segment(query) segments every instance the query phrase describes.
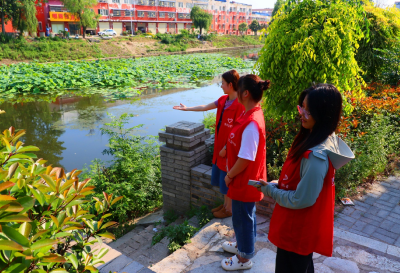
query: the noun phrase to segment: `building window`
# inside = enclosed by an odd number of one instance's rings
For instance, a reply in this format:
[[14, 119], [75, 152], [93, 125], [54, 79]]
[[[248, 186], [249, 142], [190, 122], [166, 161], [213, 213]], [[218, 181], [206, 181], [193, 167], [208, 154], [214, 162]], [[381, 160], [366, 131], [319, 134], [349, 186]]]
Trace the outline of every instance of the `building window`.
[[159, 12], [159, 18], [165, 18], [165, 12]]
[[120, 3], [120, 0], [112, 0], [112, 3]]
[[38, 22], [38, 25], [39, 31], [42, 31], [42, 22]]
[[106, 9], [99, 9], [98, 12], [98, 14], [102, 15], [105, 16], [103, 15], [108, 15], [108, 10]]
[[156, 12], [148, 12], [148, 17], [153, 18], [157, 17], [156, 16]]
[[190, 14], [182, 13], [178, 13], [178, 18], [181, 19], [190, 19]]
[[149, 0], [137, 0], [137, 4], [140, 5], [147, 5], [145, 6], [149, 5]]
[[144, 17], [145, 12], [143, 11], [138, 11], [137, 14], [138, 17]]
[[127, 11], [129, 10], [125, 11], [125, 16], [133, 16], [133, 12], [131, 11]]
[[62, 6], [50, 6], [50, 11], [53, 12], [69, 12], [69, 10]]
[[155, 6], [155, 0], [149, 0], [149, 1], [148, 5], [151, 6]]
[[216, 16], [215, 21], [216, 22], [218, 22], [218, 18]]
[[184, 7], [183, 2], [178, 2], [178, 7]]
[[176, 18], [176, 14], [174, 13], [168, 13], [168, 18]]
[[175, 7], [175, 2], [160, 1], [159, 4], [159, 6], [164, 7]]
[[119, 10], [113, 10], [113, 16], [121, 16], [121, 11]]

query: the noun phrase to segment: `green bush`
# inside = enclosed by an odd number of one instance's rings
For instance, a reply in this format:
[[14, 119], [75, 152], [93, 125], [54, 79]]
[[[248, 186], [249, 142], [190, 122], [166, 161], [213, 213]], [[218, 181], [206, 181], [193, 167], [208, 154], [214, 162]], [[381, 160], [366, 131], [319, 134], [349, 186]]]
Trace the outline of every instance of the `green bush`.
[[[355, 59], [355, 55], [359, 40], [365, 36], [362, 27], [367, 23], [364, 19], [364, 10], [358, 2], [350, 1], [321, 1], [305, 0], [303, 1], [288, 1], [280, 11], [280, 15], [273, 18], [275, 22], [268, 27], [268, 35], [265, 39], [265, 45], [260, 52], [260, 56], [255, 68], [259, 72], [260, 78], [271, 80], [271, 88], [266, 91], [265, 100], [268, 102], [264, 105], [269, 116], [278, 117], [282, 115], [296, 115], [296, 106], [298, 97], [302, 90], [306, 89], [314, 82], [324, 83], [328, 82], [333, 84], [344, 94], [349, 91], [358, 91], [361, 98], [363, 80], [360, 76], [360, 69]], [[346, 113], [351, 112], [351, 105], [345, 100], [344, 109]]]
[[[33, 152], [40, 150], [34, 146], [26, 146], [18, 139], [25, 134], [24, 130], [17, 131], [12, 127], [4, 131], [2, 137], [0, 160], [1, 164], [0, 179], [0, 220], [1, 224], [0, 245], [0, 272], [8, 273], [21, 272], [70, 272], [74, 273], [96, 271], [94, 265], [104, 263], [101, 259], [109, 250], [105, 248], [94, 252], [91, 247], [95, 242], [101, 242], [101, 237], [115, 239], [114, 235], [108, 232], [106, 229], [118, 223], [105, 219], [112, 215], [108, 213], [110, 209], [121, 197], [114, 198], [112, 194], [103, 193], [102, 197], [96, 200], [92, 210], [94, 214], [89, 213], [81, 207], [86, 202], [85, 197], [93, 192], [94, 187], [90, 185], [90, 179], [81, 180], [78, 176], [80, 171], [74, 170], [66, 174], [63, 169], [45, 165], [46, 160], [37, 158]], [[97, 220], [92, 219], [97, 216]]]
[[[124, 199], [113, 209], [113, 217], [119, 221], [123, 222], [154, 210], [154, 209], [162, 206], [161, 174], [160, 168], [159, 145], [152, 137], [141, 137], [136, 135], [132, 135], [132, 131], [140, 127], [141, 125], [125, 129], [124, 127], [134, 115], [130, 114], [124, 114], [117, 118], [110, 115], [112, 121], [101, 128], [102, 134], [109, 136], [109, 148], [102, 153], [114, 156], [108, 167], [99, 160], [95, 160], [87, 171], [82, 175], [85, 177], [91, 177], [93, 185], [96, 187], [94, 195], [89, 196], [89, 200], [93, 198], [102, 196], [102, 191], [106, 190], [118, 195], [123, 195]], [[90, 211], [94, 201], [91, 201], [87, 206]]]

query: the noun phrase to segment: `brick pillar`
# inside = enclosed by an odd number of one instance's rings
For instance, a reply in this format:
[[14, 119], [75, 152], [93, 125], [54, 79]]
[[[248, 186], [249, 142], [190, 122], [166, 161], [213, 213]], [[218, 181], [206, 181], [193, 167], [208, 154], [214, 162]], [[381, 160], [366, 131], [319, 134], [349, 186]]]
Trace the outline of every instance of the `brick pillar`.
[[209, 129], [204, 129], [204, 124], [182, 121], [176, 123], [166, 127], [166, 132], [159, 132], [159, 140], [167, 144], [160, 147], [161, 161], [162, 188], [163, 192], [164, 211], [172, 210], [183, 213], [190, 209], [191, 191], [190, 192], [191, 168], [195, 166], [206, 162], [207, 158], [207, 152], [210, 145], [204, 142], [210, 137], [210, 133]]

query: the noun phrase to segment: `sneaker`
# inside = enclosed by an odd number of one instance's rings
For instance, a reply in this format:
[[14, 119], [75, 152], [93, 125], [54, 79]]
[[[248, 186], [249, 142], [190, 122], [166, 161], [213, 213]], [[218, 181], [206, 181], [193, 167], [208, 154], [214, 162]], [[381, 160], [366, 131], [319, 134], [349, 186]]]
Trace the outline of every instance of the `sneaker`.
[[252, 266], [253, 265], [251, 260], [245, 263], [241, 263], [237, 257], [236, 254], [235, 256], [228, 258], [224, 259], [221, 261], [221, 265], [223, 269], [228, 271], [243, 270], [250, 269]]
[[234, 254], [238, 254], [237, 242], [232, 242], [226, 241], [222, 244], [222, 248], [227, 252], [233, 253]]
[[224, 218], [231, 217], [232, 215], [232, 213], [226, 210], [224, 206], [223, 208], [218, 211], [214, 212], [213, 214], [215, 218]]
[[223, 207], [223, 205], [221, 205], [211, 210], [212, 213], [216, 212], [222, 209]]

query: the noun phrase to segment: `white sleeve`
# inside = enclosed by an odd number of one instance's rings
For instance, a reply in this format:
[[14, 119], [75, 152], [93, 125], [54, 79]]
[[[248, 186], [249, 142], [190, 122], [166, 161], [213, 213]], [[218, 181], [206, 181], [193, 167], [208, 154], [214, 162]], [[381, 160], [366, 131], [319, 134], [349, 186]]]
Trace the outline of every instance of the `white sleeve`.
[[255, 160], [257, 153], [259, 142], [259, 132], [258, 127], [255, 121], [251, 121], [247, 126], [243, 132], [242, 136], [241, 145], [238, 157], [244, 159], [246, 159], [251, 161], [255, 161]]

